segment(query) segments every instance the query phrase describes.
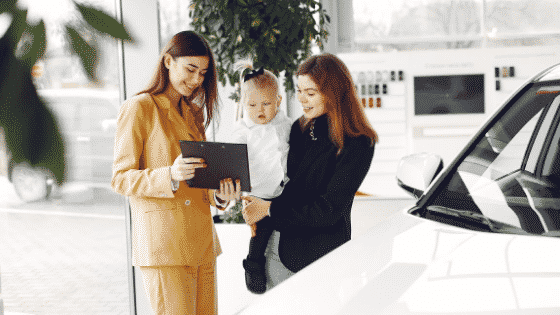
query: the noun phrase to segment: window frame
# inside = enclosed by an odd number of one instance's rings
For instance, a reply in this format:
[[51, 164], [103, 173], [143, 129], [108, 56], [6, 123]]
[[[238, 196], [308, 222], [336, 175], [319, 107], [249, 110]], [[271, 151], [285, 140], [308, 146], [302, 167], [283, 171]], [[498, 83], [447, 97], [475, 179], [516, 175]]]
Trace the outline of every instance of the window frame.
[[[560, 98], [558, 97], [553, 100], [554, 101], [544, 109], [545, 111], [541, 116], [537, 124], [536, 128], [538, 131], [532, 138], [528, 146], [530, 150], [529, 154], [525, 158], [522, 165], [522, 169], [535, 175], [537, 174], [538, 170], [538, 166], [541, 159], [542, 150], [534, 149], [535, 144], [539, 141], [538, 144], [540, 144], [543, 149], [546, 145], [548, 136], [548, 132], [547, 128], [554, 122], [555, 118], [559, 111], [560, 107]], [[553, 107], [557, 107], [554, 113], [552, 113]]]
[[[560, 133], [560, 104], [557, 109], [554, 117], [550, 125], [544, 126], [547, 131], [547, 135], [545, 140], [543, 144], [543, 147], [540, 153], [537, 165], [536, 166], [535, 174], [538, 178], [542, 179], [547, 177], [543, 173], [547, 159], [549, 155], [553, 142], [556, 132]], [[558, 100], [560, 103], [560, 93], [554, 101]], [[557, 126], [552, 131], [550, 126]], [[558, 81], [558, 82], [560, 86], [560, 81]]]

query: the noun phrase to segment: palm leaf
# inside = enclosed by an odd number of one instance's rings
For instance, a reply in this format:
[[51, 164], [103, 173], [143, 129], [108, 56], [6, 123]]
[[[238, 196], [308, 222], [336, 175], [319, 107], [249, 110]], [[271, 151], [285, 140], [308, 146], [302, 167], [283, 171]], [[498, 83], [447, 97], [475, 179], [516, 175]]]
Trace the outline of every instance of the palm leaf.
[[73, 28], [67, 25], [66, 28], [68, 39], [71, 45], [72, 52], [78, 55], [85, 70], [90, 80], [97, 81], [95, 71], [95, 67], [97, 63], [97, 53], [94, 47], [88, 44], [77, 31]]
[[77, 3], [74, 0], [74, 3], [78, 9], [85, 21], [94, 28], [100, 32], [122, 40], [132, 41], [132, 39], [122, 24], [119, 23], [116, 19], [112, 17], [100, 10], [87, 6]]

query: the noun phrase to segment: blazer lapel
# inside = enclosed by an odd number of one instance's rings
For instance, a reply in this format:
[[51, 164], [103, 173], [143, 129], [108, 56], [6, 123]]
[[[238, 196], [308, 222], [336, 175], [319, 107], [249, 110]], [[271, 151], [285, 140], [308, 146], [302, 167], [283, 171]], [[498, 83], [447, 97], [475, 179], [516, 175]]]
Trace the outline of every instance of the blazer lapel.
[[204, 141], [204, 137], [196, 126], [195, 118], [190, 109], [186, 104], [182, 98], [181, 102], [182, 110], [184, 115], [182, 118], [179, 113], [172, 105], [168, 97], [163, 93], [154, 97], [159, 107], [170, 123], [169, 126], [175, 130], [174, 134], [178, 135], [180, 140], [200, 141]]
[[309, 133], [309, 129], [306, 129], [300, 136], [302, 137], [298, 143], [301, 147], [297, 149], [305, 152], [298, 165], [297, 170], [294, 175], [290, 177], [290, 181], [296, 181], [299, 177], [308, 173], [312, 166], [319, 157], [329, 151], [333, 150], [334, 146], [328, 137], [328, 126], [325, 119], [321, 121], [316, 121], [315, 132], [317, 140], [311, 140], [311, 137]]
[[[181, 103], [183, 115], [180, 126], [186, 129], [181, 132], [185, 132], [192, 137], [193, 140], [198, 141], [205, 141], [205, 135], [204, 130], [199, 128], [203, 122], [197, 121], [197, 112], [198, 108], [194, 108], [195, 105], [190, 106], [182, 99]], [[176, 110], [177, 117], [181, 118]]]

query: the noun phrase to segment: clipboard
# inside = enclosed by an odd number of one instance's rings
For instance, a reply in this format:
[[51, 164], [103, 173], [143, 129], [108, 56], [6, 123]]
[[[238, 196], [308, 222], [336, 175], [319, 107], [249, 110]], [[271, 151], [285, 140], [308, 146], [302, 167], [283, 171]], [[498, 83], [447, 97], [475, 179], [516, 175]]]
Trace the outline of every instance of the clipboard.
[[206, 168], [196, 168], [195, 175], [192, 179], [184, 181], [190, 186], [195, 188], [220, 189], [220, 180], [230, 178], [235, 182], [236, 179], [240, 179], [241, 192], [250, 192], [251, 188], [247, 148], [246, 144], [212, 142], [204, 142], [180, 140], [180, 146], [183, 157], [195, 157], [204, 159], [207, 166]]

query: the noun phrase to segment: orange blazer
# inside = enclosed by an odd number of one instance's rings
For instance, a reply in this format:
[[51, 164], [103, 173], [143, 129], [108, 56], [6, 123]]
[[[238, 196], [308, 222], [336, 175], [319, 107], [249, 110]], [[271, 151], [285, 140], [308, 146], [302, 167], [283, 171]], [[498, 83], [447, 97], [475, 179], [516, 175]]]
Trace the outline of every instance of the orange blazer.
[[203, 110], [196, 108], [192, 109], [182, 100], [183, 117], [182, 118], [165, 93], [152, 96], [146, 93], [129, 99], [122, 105], [118, 117], [114, 149], [114, 161], [112, 169], [112, 190], [129, 198], [131, 209], [132, 231], [132, 264], [136, 266], [160, 266], [179, 265], [196, 266], [213, 261], [222, 252], [211, 214], [210, 205], [215, 206], [213, 190], [190, 188], [185, 182], [181, 182], [178, 190], [173, 193], [171, 181], [170, 167], [181, 152], [179, 140], [205, 141], [203, 122]]

